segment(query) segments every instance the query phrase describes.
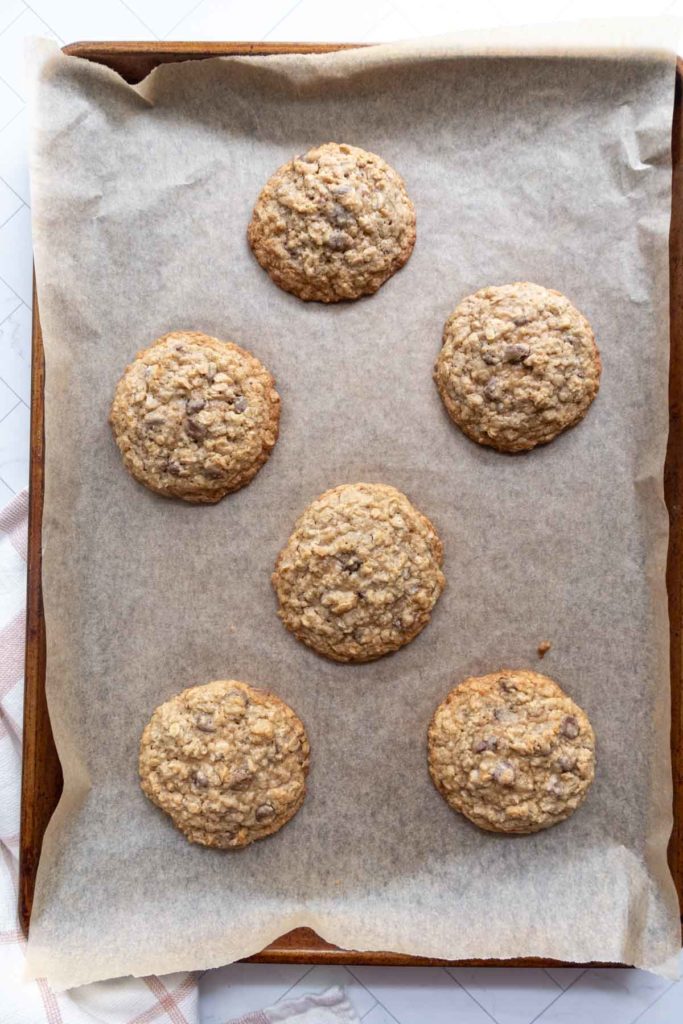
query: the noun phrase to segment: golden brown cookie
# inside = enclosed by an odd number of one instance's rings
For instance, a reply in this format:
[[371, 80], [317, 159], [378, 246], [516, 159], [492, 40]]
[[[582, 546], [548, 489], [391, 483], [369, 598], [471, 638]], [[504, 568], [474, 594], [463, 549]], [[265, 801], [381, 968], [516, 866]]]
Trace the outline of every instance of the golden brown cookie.
[[503, 670], [493, 674], [469, 678], [451, 691], [433, 715], [428, 736], [428, 765], [433, 782], [452, 808], [462, 813], [482, 829], [508, 833], [531, 833], [550, 827], [570, 816], [582, 804], [593, 780], [595, 768], [595, 736], [587, 716], [551, 678], [528, 670]]
[[196, 332], [176, 331], [164, 336], [136, 356], [117, 385], [109, 419], [125, 465], [135, 479], [157, 493], [195, 503], [213, 503], [250, 482], [268, 458], [278, 436], [280, 401], [272, 376], [254, 355], [234, 344]]
[[442, 544], [431, 522], [399, 491], [388, 485], [360, 483], [339, 486], [328, 491], [311, 504], [296, 522], [293, 533], [277, 560], [272, 580], [279, 602], [279, 616], [284, 624], [297, 638], [321, 654], [340, 662], [369, 662], [410, 642], [424, 628], [445, 585]]
[[304, 726], [290, 707], [273, 694], [230, 679], [191, 687], [157, 707], [143, 732], [140, 745], [139, 766], [140, 784], [147, 797], [170, 816], [174, 824], [192, 842], [225, 849], [242, 847], [276, 832], [298, 811], [304, 801], [310, 749]]
[[560, 293], [530, 282], [485, 288], [463, 299], [445, 324], [442, 348], [435, 366], [434, 378], [450, 418], [474, 441], [507, 452], [525, 451], [550, 441], [583, 418], [599, 389], [601, 361], [592, 330], [586, 318]]
[[305, 300], [335, 302], [373, 293], [409, 259], [417, 236], [415, 212], [402, 180], [395, 170], [377, 155], [353, 146], [329, 143], [312, 149], [279, 168], [264, 187], [256, 203], [248, 230], [248, 240], [257, 260], [279, 287]]

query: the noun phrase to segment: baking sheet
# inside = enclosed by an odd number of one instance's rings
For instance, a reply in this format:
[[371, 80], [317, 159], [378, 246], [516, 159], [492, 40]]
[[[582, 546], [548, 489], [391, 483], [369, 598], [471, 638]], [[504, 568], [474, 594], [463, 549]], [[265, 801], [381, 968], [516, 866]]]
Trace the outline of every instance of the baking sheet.
[[[467, 55], [455, 44], [404, 46], [311, 57], [234, 58], [164, 66], [136, 89], [105, 68], [68, 57], [42, 40], [34, 49], [32, 176], [35, 257], [46, 358], [46, 476], [43, 578], [48, 650], [47, 694], [66, 787], [43, 847], [29, 937], [29, 970], [63, 987], [111, 976], [210, 967], [253, 953], [293, 926], [307, 925], [341, 946], [453, 958], [533, 956], [629, 962], [670, 974], [680, 942], [677, 899], [665, 860], [671, 822], [667, 613], [664, 580], [667, 534], [661, 482], [667, 426], [668, 233], [674, 58], [657, 53], [550, 58]], [[367, 666], [333, 665], [297, 643], [279, 624], [268, 574], [297, 514], [325, 488], [353, 480], [383, 481], [401, 488], [434, 521], [444, 542], [448, 586], [426, 631], [403, 651]], [[246, 345], [275, 373], [283, 403], [280, 439], [268, 464], [249, 487], [211, 508], [193, 508], [149, 494], [124, 473], [106, 421], [114, 385], [135, 350], [177, 326], [198, 329]], [[136, 771], [138, 737], [154, 706], [187, 685], [230, 676], [268, 686], [290, 702], [306, 723], [313, 751], [309, 798], [296, 818], [276, 836], [237, 854], [190, 846], [138, 790]], [[426, 726], [437, 702], [464, 676], [508, 666], [539, 667], [535, 646], [544, 638], [554, 644], [539, 668], [556, 678], [590, 715], [598, 738], [598, 774], [587, 803], [568, 823], [532, 837], [485, 835], [451, 811], [429, 783], [425, 753]], [[430, 378], [444, 320], [461, 296], [488, 283], [530, 279], [567, 292], [595, 327], [604, 362], [602, 389], [585, 422], [544, 449], [516, 458], [477, 448], [449, 424]], [[249, 254], [244, 234], [254, 200], [267, 176], [294, 153], [332, 138], [377, 151], [403, 174], [418, 214], [418, 243], [407, 266], [372, 298], [331, 307], [302, 303], [276, 288]]]

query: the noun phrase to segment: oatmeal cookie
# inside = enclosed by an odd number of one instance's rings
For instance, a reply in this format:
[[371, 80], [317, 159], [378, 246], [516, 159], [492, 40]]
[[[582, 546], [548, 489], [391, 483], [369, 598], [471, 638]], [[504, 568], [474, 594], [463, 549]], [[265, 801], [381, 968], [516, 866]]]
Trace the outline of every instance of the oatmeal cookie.
[[248, 230], [249, 243], [257, 260], [279, 287], [304, 299], [330, 303], [373, 293], [408, 261], [416, 239], [416, 216], [401, 177], [379, 156], [354, 146], [328, 143], [310, 150], [279, 168], [266, 184], [256, 203]]
[[109, 419], [125, 465], [135, 479], [157, 493], [195, 503], [213, 503], [250, 482], [268, 458], [278, 436], [280, 401], [272, 376], [255, 356], [238, 346], [197, 332], [178, 331], [165, 335], [136, 356], [117, 385]]
[[450, 417], [473, 441], [507, 452], [525, 451], [548, 442], [583, 418], [600, 388], [601, 361], [592, 330], [586, 318], [560, 293], [528, 282], [486, 288], [466, 297], [444, 324], [443, 345], [435, 366], [434, 379]]
[[139, 772], [141, 787], [148, 798], [171, 817], [174, 824], [191, 842], [224, 849], [242, 847], [276, 832], [298, 811], [304, 801], [310, 749], [304, 726], [291, 708], [274, 695], [241, 682], [231, 680], [190, 687], [157, 708], [143, 732], [140, 745]]
[[431, 522], [399, 491], [387, 485], [359, 483], [339, 486], [328, 491], [311, 504], [296, 522], [293, 533], [277, 560], [272, 580], [279, 602], [279, 616], [284, 624], [297, 638], [321, 654], [340, 662], [369, 662], [410, 642], [427, 625], [433, 608], [444, 587], [442, 544]]
[[428, 763], [432, 780], [449, 805], [485, 830], [509, 833], [531, 833], [553, 826], [571, 815], [583, 803], [595, 775], [595, 737], [586, 713], [576, 705], [551, 678], [528, 670], [505, 670], [488, 675], [471, 677], [452, 690], [436, 710], [428, 732]]

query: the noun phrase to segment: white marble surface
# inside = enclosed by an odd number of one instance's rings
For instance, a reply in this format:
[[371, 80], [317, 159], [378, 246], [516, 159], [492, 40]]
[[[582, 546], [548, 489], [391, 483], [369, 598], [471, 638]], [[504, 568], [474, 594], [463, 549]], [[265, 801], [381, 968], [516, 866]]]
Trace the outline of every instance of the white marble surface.
[[[26, 163], [26, 120], [22, 57], [24, 36], [42, 34], [66, 43], [81, 39], [172, 39], [381, 41], [497, 24], [616, 15], [683, 14], [683, 0], [470, 0], [464, 3], [441, 0], [257, 0], [33, 0], [0, 0], [0, 506], [28, 483], [28, 460], [31, 272], [30, 201]], [[285, 996], [322, 989], [333, 983], [344, 984], [364, 1024], [487, 1024], [635, 1024], [674, 1024], [683, 1020], [683, 982], [671, 983], [639, 971], [616, 970], [441, 968], [362, 968], [234, 965], [205, 973], [200, 987], [203, 1024], [220, 1024], [233, 1016], [274, 1003]]]

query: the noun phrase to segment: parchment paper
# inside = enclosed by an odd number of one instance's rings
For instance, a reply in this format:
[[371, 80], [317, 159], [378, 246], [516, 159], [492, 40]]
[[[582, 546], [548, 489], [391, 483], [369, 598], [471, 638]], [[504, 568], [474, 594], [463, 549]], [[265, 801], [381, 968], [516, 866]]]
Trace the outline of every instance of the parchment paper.
[[[453, 958], [532, 955], [627, 962], [669, 973], [680, 941], [676, 898], [664, 855], [670, 827], [668, 627], [664, 580], [668, 528], [661, 483], [667, 424], [669, 153], [674, 77], [672, 55], [469, 57], [455, 46], [404, 46], [322, 57], [240, 58], [164, 66], [135, 89], [111, 72], [40, 43], [34, 54], [32, 181], [35, 253], [46, 358], [47, 473], [43, 527], [49, 706], [66, 786], [43, 848], [29, 941], [29, 970], [63, 987], [112, 976], [211, 967], [254, 952], [290, 928], [307, 924], [338, 945]], [[403, 490], [434, 521], [444, 542], [448, 586], [427, 629], [403, 651], [367, 666], [333, 665], [299, 644], [278, 622], [269, 573], [297, 515], [326, 488], [354, 480], [385, 481]], [[275, 373], [283, 402], [281, 437], [269, 462], [250, 486], [213, 507], [197, 508], [156, 497], [125, 474], [106, 421], [115, 383], [135, 351], [179, 326], [204, 331], [249, 347]], [[267, 686], [291, 703], [306, 723], [313, 750], [309, 797], [298, 816], [276, 836], [237, 854], [191, 846], [138, 790], [138, 737], [154, 707], [188, 685], [229, 676]], [[533, 280], [567, 293], [594, 325], [604, 362], [603, 388], [583, 424], [532, 454], [510, 457], [472, 445], [447, 419], [430, 376], [444, 321], [461, 297], [485, 284]], [[585, 806], [563, 825], [528, 838], [483, 833], [450, 810], [428, 780], [425, 729], [436, 705], [461, 678], [505, 666], [538, 668], [556, 678], [590, 715], [599, 741], [597, 778]], [[274, 286], [249, 253], [244, 235], [254, 200], [269, 175], [293, 154], [334, 138], [381, 153], [403, 175], [418, 213], [418, 240], [410, 263], [370, 299], [327, 307], [301, 302]], [[541, 664], [535, 652], [541, 639], [554, 645]]]

